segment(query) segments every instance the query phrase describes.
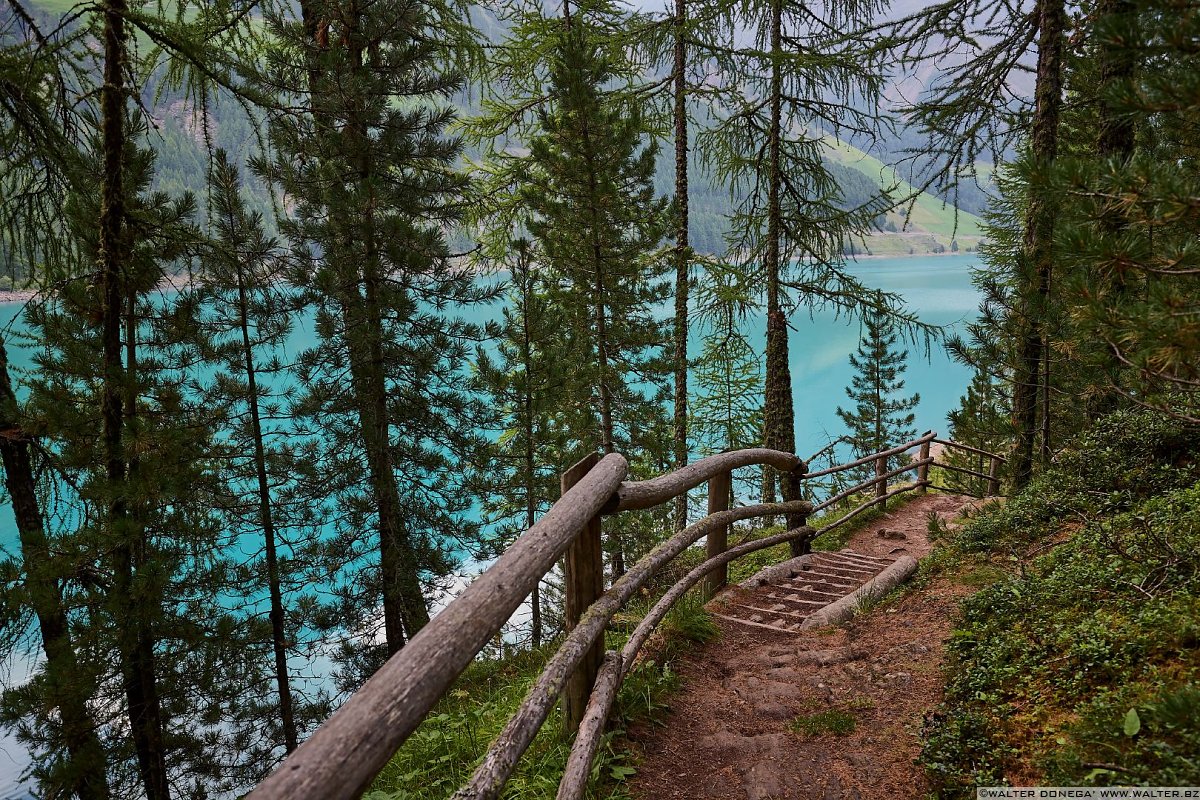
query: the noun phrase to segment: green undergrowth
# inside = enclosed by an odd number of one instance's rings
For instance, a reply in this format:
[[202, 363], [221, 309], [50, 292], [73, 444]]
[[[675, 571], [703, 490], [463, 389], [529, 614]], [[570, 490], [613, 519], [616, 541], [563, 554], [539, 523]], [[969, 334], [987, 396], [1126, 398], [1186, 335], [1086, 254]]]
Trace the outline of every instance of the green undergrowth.
[[[467, 781], [491, 743], [520, 704], [561, 641], [554, 641], [535, 649], [518, 651], [501, 660], [476, 660], [469, 667], [379, 775], [366, 800], [429, 800], [446, 798]], [[680, 681], [674, 664], [691, 646], [713, 639], [719, 631], [695, 592], [685, 595], [661, 623], [651, 645], [623, 683], [591, 776], [587, 798], [625, 798], [624, 781], [637, 772], [631, 756], [621, 742], [627, 724], [659, 721]], [[556, 706], [508, 782], [502, 798], [554, 798], [570, 749], [570, 741], [563, 736], [561, 714]], [[606, 634], [606, 649], [620, 649], [652, 603], [646, 596], [622, 611]]]
[[947, 683], [944, 702], [926, 719], [922, 759], [940, 798], [974, 797], [974, 787], [1018, 781], [1043, 785], [1200, 785], [1200, 468], [1200, 431], [1149, 413], [1119, 413], [1100, 420], [1021, 494], [983, 510], [935, 554], [945, 572], [958, 571], [958, 581], [981, 589], [964, 603], [947, 651]]

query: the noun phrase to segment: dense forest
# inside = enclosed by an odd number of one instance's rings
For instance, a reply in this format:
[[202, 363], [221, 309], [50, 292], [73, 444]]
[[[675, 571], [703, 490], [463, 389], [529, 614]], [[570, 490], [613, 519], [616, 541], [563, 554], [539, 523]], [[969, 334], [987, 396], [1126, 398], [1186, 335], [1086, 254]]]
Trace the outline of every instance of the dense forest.
[[[1008, 516], [1031, 530], [1076, 508], [1093, 540], [1109, 543], [1100, 516], [1139, 537], [1134, 562], [1196, 578], [1195, 546], [1157, 536], [1191, 519], [1200, 367], [1199, 247], [1200, 9], [1191, 0], [947, 1], [892, 9], [877, 0], [679, 0], [653, 11], [604, 0], [470, 4], [450, 0], [140, 1], [0, 0], [0, 252], [10, 284], [33, 294], [20, 313], [31, 366], [10, 367], [11, 333], [0, 342], [0, 457], [17, 546], [0, 561], [0, 652], [35, 664], [30, 680], [4, 686], [0, 720], [34, 756], [28, 780], [43, 797], [228, 797], [255, 786], [357, 687], [427, 624], [461, 563], [493, 558], [559, 497], [559, 475], [589, 453], [625, 453], [634, 477], [651, 477], [706, 454], [755, 445], [796, 452], [790, 318], [831, 307], [866, 325], [846, 421], [862, 454], [911, 434], [899, 342], [943, 344], [975, 374], [950, 422], [956, 441], [1007, 454]], [[848, 257], [916, 230], [941, 250], [979, 243], [981, 314], [963, 335], [946, 337], [848, 269]], [[971, 763], [1002, 772], [994, 738], [967, 731], [995, 697], [960, 675], [930, 736], [929, 762], [950, 788], [969, 785]], [[612, 579], [690, 518], [685, 501], [604, 526], [604, 557]], [[548, 579], [530, 598], [528, 626], [502, 650], [536, 649], [563, 630], [561, 588]], [[984, 637], [1013, 636], [1012, 599], [969, 606], [965, 623]], [[1119, 461], [1118, 441], [1142, 431], [1150, 443], [1126, 442], [1148, 475], [1082, 475], [1089, 464]], [[738, 490], [764, 499], [797, 500], [798, 485], [767, 467]], [[987, 548], [1015, 534], [999, 521], [973, 528], [964, 550]], [[1172, 674], [1170, 692], [1193, 684], [1195, 633]], [[1001, 668], [960, 641], [957, 664], [979, 676]], [[751, 312], [766, 317], [765, 349], [756, 348], [743, 323]], [[1182, 613], [1142, 580], [1139, 599]], [[1093, 702], [1097, 686], [1081, 682], [1071, 702]], [[469, 312], [489, 305], [502, 311], [484, 324]], [[689, 357], [689, 333], [702, 337], [702, 353]]]

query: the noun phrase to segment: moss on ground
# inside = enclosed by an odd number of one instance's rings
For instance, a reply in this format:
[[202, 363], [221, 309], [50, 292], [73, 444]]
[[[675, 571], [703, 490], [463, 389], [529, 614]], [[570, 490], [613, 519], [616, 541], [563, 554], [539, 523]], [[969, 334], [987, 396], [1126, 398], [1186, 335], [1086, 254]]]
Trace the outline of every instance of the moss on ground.
[[1200, 777], [1200, 476], [1195, 455], [1200, 451], [1200, 432], [1152, 414], [1120, 413], [1101, 420], [1023, 493], [980, 514], [953, 537], [943, 563], [956, 565], [964, 583], [985, 587], [963, 604], [958, 627], [949, 644], [945, 701], [926, 719], [922, 760], [941, 798], [973, 797], [975, 786], [1003, 784], [1012, 778], [1049, 785], [1199, 785]]

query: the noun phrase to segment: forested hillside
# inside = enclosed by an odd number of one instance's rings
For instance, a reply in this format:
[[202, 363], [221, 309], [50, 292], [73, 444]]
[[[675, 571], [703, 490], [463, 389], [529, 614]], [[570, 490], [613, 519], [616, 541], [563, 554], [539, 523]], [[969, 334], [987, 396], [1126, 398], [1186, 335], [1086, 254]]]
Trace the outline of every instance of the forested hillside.
[[[997, 495], [926, 564], [987, 566], [996, 584], [965, 603], [948, 640], [947, 681], [922, 733], [931, 788], [954, 797], [993, 780], [1200, 782], [1195, 763], [1194, 506], [1200, 352], [1197, 141], [1200, 11], [1191, 0], [884, 3], [849, 0], [679, 0], [649, 11], [606, 0], [459, 2], [447, 0], [0, 1], [0, 253], [22, 293], [0, 335], [0, 459], [5, 477], [0, 566], [1, 727], [23, 750], [23, 788], [45, 798], [357, 797], [376, 786], [384, 798], [449, 794], [468, 774], [493, 797], [535, 744], [507, 797], [551, 796], [564, 769], [595, 796], [620, 796], [637, 759], [607, 720], [653, 719], [679, 682], [672, 659], [722, 630], [702, 606], [720, 565], [759, 546], [800, 559], [835, 513], [888, 512], [888, 479], [914, 471], [915, 482], [893, 490]], [[872, 286], [856, 256], [978, 252], [979, 315], [943, 330], [915, 312], [903, 293]], [[798, 452], [799, 394], [822, 358], [795, 359], [802, 321], [824, 324], [804, 345], [862, 330], [846, 392], [826, 399], [848, 429], [805, 463]], [[960, 480], [930, 474], [934, 434], [913, 438], [921, 387], [905, 384], [907, 362], [944, 347], [974, 375], [948, 422]], [[917, 569], [915, 560], [844, 552], [834, 577]], [[483, 755], [527, 687], [533, 708], [496, 740], [512, 757]], [[562, 694], [562, 731], [542, 728]], [[383, 719], [365, 735], [345, 718]], [[950, 282], [928, 265], [930, 294]], [[568, 761], [569, 741], [591, 748]]]

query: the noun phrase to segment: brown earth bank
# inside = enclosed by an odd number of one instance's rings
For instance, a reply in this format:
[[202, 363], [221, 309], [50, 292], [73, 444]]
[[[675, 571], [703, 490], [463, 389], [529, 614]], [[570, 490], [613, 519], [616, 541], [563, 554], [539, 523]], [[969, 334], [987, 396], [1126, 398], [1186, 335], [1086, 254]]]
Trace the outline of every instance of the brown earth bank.
[[[840, 626], [798, 633], [778, 633], [718, 619], [722, 633], [713, 642], [692, 652], [678, 669], [684, 684], [663, 724], [631, 728], [627, 737], [640, 756], [639, 768], [629, 785], [631, 796], [645, 800], [675, 798], [822, 799], [920, 798], [927, 792], [923, 772], [917, 765], [922, 717], [941, 700], [943, 644], [950, 635], [957, 602], [975, 590], [938, 578]], [[958, 516], [967, 499], [942, 495], [921, 496], [856, 534], [846, 546], [864, 554], [921, 557], [929, 553], [928, 514], [935, 514], [946, 523]], [[803, 732], [795, 721], [834, 710], [844, 726], [852, 716], [854, 730], [845, 734]]]

